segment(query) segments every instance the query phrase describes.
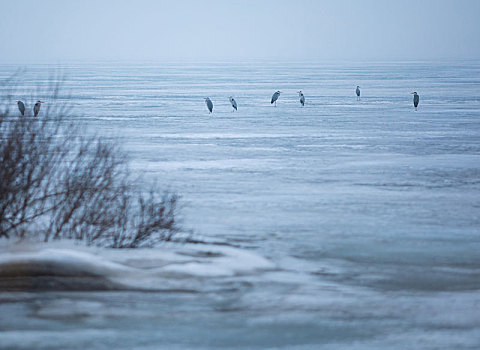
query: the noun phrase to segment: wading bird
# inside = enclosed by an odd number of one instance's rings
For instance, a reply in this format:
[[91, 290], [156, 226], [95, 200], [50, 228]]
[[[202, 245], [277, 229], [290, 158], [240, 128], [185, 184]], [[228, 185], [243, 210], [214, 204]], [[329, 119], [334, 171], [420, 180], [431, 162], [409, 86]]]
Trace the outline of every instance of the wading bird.
[[303, 91], [298, 91], [299, 96], [299, 100], [302, 106], [304, 106], [305, 102], [305, 98], [303, 93], [301, 92]]
[[281, 93], [281, 91], [276, 91], [272, 96], [271, 100], [271, 104], [275, 103], [275, 107], [276, 106], [276, 102], [279, 97]]
[[413, 97], [413, 102], [415, 109], [416, 112], [417, 108], [417, 107], [419, 103], [419, 94], [418, 96], [417, 92], [412, 92], [411, 94], [415, 95]]
[[40, 109], [42, 103], [46, 103], [42, 101], [37, 101], [34, 106], [34, 117], [37, 117], [39, 113]]
[[207, 107], [209, 111], [209, 113], [212, 113], [213, 109], [213, 104], [211, 100], [207, 97], [206, 99], [205, 97], [205, 102]]
[[233, 111], [237, 110], [237, 104], [235, 100], [231, 95], [229, 98], [229, 100], [233, 108], [232, 112]]
[[16, 101], [20, 112], [22, 116], [24, 116], [25, 110], [25, 104], [21, 101]]
[[360, 89], [360, 88], [358, 85], [356, 88], [357, 101], [361, 100], [360, 99], [360, 92], [361, 94]]

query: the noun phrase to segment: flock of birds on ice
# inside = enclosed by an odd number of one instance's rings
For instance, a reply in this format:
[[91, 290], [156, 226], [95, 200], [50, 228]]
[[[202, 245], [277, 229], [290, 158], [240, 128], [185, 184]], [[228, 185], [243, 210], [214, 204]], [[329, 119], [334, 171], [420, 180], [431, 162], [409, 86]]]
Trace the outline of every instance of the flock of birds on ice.
[[[282, 92], [278, 90], [278, 91], [274, 92], [271, 98], [271, 104], [274, 104], [276, 108], [276, 102], [280, 96]], [[213, 103], [209, 97], [206, 97], [205, 100], [206, 105], [210, 113], [214, 112], [213, 111]], [[413, 96], [413, 103], [416, 111], [419, 103], [419, 96], [416, 92], [412, 92]], [[302, 91], [298, 91], [299, 101], [302, 107], [305, 105], [305, 97]], [[230, 95], [229, 100], [234, 111], [238, 109], [237, 103], [235, 99]], [[361, 92], [360, 90], [360, 86], [357, 86], [355, 92], [357, 97], [357, 101], [360, 100], [360, 96]]]
[[[37, 117], [40, 111], [41, 104], [45, 102], [38, 100], [35, 104], [33, 109], [34, 117]], [[282, 92], [281, 91], [277, 91], [273, 93], [271, 100], [271, 104], [274, 104], [276, 108], [276, 103]], [[206, 105], [210, 113], [214, 112], [213, 111], [213, 103], [209, 97], [206, 97], [205, 100]], [[412, 92], [413, 96], [413, 103], [416, 111], [419, 103], [419, 96], [416, 92]], [[24, 116], [26, 108], [24, 103], [21, 101], [17, 101], [18, 107], [22, 116]], [[298, 91], [299, 99], [301, 106], [305, 106], [305, 97], [302, 91]], [[230, 95], [229, 100], [235, 112], [238, 108], [236, 100]], [[360, 90], [360, 86], [357, 86], [355, 92], [358, 100], [360, 100], [360, 96], [361, 92]]]

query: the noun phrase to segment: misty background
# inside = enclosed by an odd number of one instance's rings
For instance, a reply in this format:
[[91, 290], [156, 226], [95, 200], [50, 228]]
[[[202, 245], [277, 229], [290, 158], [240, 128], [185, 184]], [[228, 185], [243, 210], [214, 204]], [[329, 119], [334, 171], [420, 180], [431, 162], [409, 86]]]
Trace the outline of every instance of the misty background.
[[290, 1], [286, 0], [264, 1], [243, 0], [239, 1], [194, 1], [118, 0], [97, 1], [23, 0], [10, 1], [0, 0], [0, 26], [1, 62], [41, 62], [58, 63], [70, 60], [152, 60], [175, 61], [265, 59], [278, 60], [413, 60], [480, 59], [480, 27], [478, 20], [480, 1], [356, 1], [352, 0], [334, 1]]

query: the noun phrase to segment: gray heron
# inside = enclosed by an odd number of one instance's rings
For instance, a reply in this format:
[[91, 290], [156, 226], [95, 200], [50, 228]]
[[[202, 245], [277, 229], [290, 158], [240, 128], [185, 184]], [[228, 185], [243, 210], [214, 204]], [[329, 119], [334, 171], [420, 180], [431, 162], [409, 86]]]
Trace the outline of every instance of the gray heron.
[[357, 101], [361, 100], [360, 99], [360, 92], [361, 94], [360, 90], [360, 86], [357, 86], [356, 89]]
[[281, 91], [276, 91], [272, 96], [271, 100], [271, 104], [275, 103], [275, 107], [276, 106], [276, 102], [279, 97], [281, 93]]
[[302, 106], [304, 106], [305, 102], [305, 98], [303, 93], [301, 92], [303, 91], [298, 91], [299, 96], [299, 100]]
[[43, 101], [37, 101], [34, 106], [34, 117], [37, 117], [39, 113], [40, 109], [42, 103], [46, 103]]
[[230, 95], [229, 100], [233, 108], [232, 112], [233, 111], [237, 110], [237, 104], [235, 99], [231, 96]]
[[206, 99], [205, 97], [205, 102], [207, 107], [209, 111], [209, 113], [212, 113], [213, 109], [213, 104], [211, 100], [207, 97]]
[[415, 109], [416, 112], [419, 102], [419, 94], [418, 96], [417, 92], [412, 92], [411, 94], [415, 95], [413, 97], [413, 102]]
[[25, 104], [21, 101], [16, 101], [18, 106], [18, 108], [22, 116], [24, 116], [25, 110]]

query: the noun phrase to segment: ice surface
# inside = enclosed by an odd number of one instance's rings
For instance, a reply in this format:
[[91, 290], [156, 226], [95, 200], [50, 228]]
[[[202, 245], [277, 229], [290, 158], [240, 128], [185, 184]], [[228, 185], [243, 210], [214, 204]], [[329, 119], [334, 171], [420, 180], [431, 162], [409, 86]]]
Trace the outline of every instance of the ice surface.
[[[194, 65], [126, 64], [71, 64], [61, 67], [68, 77], [63, 96], [73, 106], [73, 116], [105, 139], [120, 137], [136, 174], [182, 195], [184, 226], [207, 245], [166, 245], [153, 250], [119, 251], [66, 246], [1, 249], [2, 267], [18, 272], [19, 262], [36, 272], [57, 271], [57, 282], [40, 291], [21, 289], [0, 293], [0, 348], [31, 349], [161, 349], [476, 349], [480, 348], [480, 254], [480, 133], [479, 62], [435, 62], [332, 64], [255, 62]], [[26, 96], [47, 75], [52, 66], [31, 66], [17, 94]], [[63, 275], [89, 277], [89, 290], [79, 290], [80, 282], [69, 286]], [[209, 95], [216, 107], [210, 116], [202, 98]], [[269, 104], [273, 91], [283, 91], [276, 108]], [[411, 91], [421, 94], [417, 113], [413, 108]], [[0, 76], [8, 76], [16, 67], [1, 65]], [[230, 94], [238, 101], [239, 111], [231, 113]], [[355, 85], [362, 86], [362, 101], [356, 102]], [[306, 94], [305, 108], [298, 103], [298, 90]]]

